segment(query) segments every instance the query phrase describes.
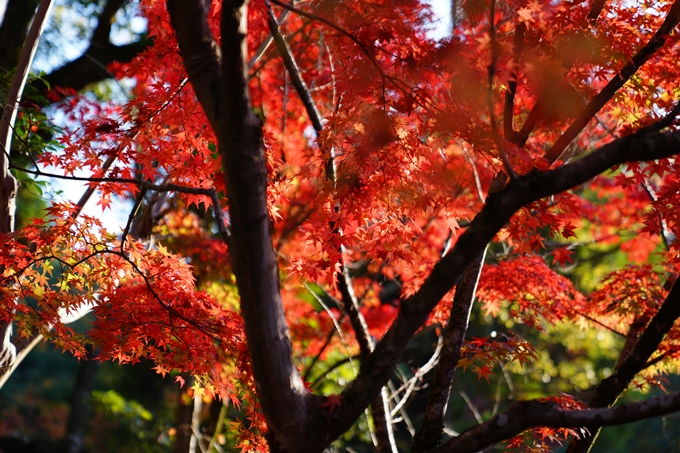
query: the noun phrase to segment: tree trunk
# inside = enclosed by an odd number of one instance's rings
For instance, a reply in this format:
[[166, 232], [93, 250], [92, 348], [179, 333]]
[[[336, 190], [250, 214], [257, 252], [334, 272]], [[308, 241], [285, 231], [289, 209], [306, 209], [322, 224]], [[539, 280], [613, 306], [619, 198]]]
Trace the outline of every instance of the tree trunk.
[[[14, 232], [14, 222], [15, 202], [17, 190], [17, 181], [10, 172], [8, 159], [6, 154], [11, 148], [12, 136], [20, 100], [40, 37], [52, 6], [51, 0], [43, 0], [40, 5], [35, 16], [22, 51], [21, 57], [12, 81], [0, 120], [0, 234], [8, 235]], [[12, 326], [10, 320], [0, 320], [0, 337], [3, 341], [0, 353], [0, 377], [12, 371], [15, 365], [16, 350], [10, 339]]]
[[72, 395], [66, 435], [64, 440], [66, 453], [82, 453], [84, 446], [84, 439], [87, 429], [89, 420], [91, 403], [91, 397], [97, 373], [101, 363], [95, 359], [96, 355], [95, 351], [89, 351], [85, 359], [81, 360], [79, 364]]

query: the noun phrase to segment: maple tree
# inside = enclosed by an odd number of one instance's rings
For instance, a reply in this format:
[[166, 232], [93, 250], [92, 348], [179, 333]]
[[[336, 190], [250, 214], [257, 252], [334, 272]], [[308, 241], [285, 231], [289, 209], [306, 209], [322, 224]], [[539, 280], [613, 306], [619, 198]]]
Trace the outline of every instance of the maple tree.
[[[589, 451], [600, 428], [680, 411], [680, 393], [615, 405], [626, 389], [661, 386], [680, 360], [678, 264], [678, 189], [678, 33], [680, 2], [561, 2], [470, 0], [455, 4], [453, 36], [437, 42], [427, 37], [430, 9], [416, 0], [330, 2], [149, 0], [140, 2], [150, 41], [134, 48], [135, 58], [112, 57], [108, 72], [133, 82], [126, 103], [91, 95], [80, 82], [66, 87], [56, 77], [45, 96], [66, 120], [62, 130], [56, 130], [37, 101], [18, 102], [30, 59], [31, 33], [6, 101], [2, 167], [0, 261], [2, 272], [3, 373], [10, 373], [22, 348], [40, 334], [81, 358], [95, 344], [100, 357], [131, 364], [147, 357], [163, 377], [178, 370], [194, 376], [196, 389], [240, 407], [245, 418], [233, 421], [238, 446], [245, 451], [320, 452], [351, 428], [370, 406], [371, 429], [378, 451], [396, 451], [392, 418], [403, 412], [418, 382], [434, 369], [425, 408], [413, 430], [412, 451], [478, 451], [495, 443], [542, 452], [566, 440], [569, 452]], [[586, 387], [514, 403], [456, 436], [445, 435], [444, 420], [455, 373], [472, 372], [482, 385], [506, 366], [522, 374], [539, 361], [538, 335], [572, 327], [624, 338], [608, 374]], [[28, 184], [27, 174], [86, 182], [87, 195], [78, 203], [53, 202], [45, 217], [14, 228], [10, 209], [17, 191], [12, 173]], [[409, 343], [429, 325], [445, 327], [431, 359], [395, 390], [392, 378]], [[106, 231], [100, 220], [81, 213], [84, 201], [96, 191], [103, 210], [118, 196], [134, 204], [122, 234]], [[311, 380], [315, 364], [339, 357], [354, 375], [324, 396]], [[502, 334], [469, 336], [474, 299], [479, 300], [480, 318], [494, 320]], [[63, 318], [84, 306], [97, 318], [87, 334], [73, 332]], [[622, 256], [629, 264], [586, 279], [597, 256]], [[33, 23], [38, 28], [50, 4], [44, 0]], [[110, 19], [122, 2], [110, 2], [101, 15]], [[57, 142], [45, 142], [40, 127], [53, 129]], [[103, 43], [111, 29], [104, 25], [95, 36]]]

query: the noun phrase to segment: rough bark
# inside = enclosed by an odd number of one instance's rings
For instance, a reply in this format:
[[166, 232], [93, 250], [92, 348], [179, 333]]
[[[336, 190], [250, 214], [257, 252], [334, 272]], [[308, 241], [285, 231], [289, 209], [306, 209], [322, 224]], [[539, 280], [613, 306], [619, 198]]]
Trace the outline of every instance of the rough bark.
[[291, 347], [280, 298], [277, 266], [269, 234], [269, 220], [266, 207], [266, 172], [260, 122], [252, 112], [248, 94], [245, 55], [246, 4], [240, 1], [224, 2], [222, 12], [222, 56], [218, 53], [205, 21], [206, 5], [198, 0], [186, 1], [168, 0], [168, 6], [180, 46], [180, 52], [197, 95], [217, 135], [225, 171], [232, 228], [231, 255], [240, 295], [247, 339], [262, 408], [268, 423], [270, 448], [275, 452], [321, 451], [347, 429], [379, 393], [391, 375], [407, 344], [433, 308], [461, 277], [464, 270], [518, 209], [541, 198], [573, 188], [615, 165], [629, 161], [653, 160], [674, 155], [680, 144], [680, 133], [662, 133], [647, 130], [616, 141], [575, 162], [551, 171], [533, 171], [510, 182], [506, 188], [489, 196], [485, 206], [451, 251], [436, 266], [418, 292], [403, 303], [399, 315], [386, 335], [364, 362], [356, 380], [349, 385], [340, 397], [342, 404], [332, 412], [320, 408], [321, 399], [306, 393], [292, 359]]
[[178, 394], [178, 404], [175, 415], [175, 426], [176, 432], [175, 441], [173, 445], [172, 453], [187, 453], [190, 451], [193, 434], [192, 431], [192, 426], [194, 414], [194, 401], [189, 392], [193, 383], [193, 377], [188, 373], [181, 373], [185, 381], [185, 384]]
[[222, 157], [232, 223], [232, 240], [230, 246], [230, 254], [237, 281], [249, 350], [254, 373], [258, 381], [258, 396], [268, 421], [270, 448], [274, 451], [299, 451], [306, 436], [306, 406], [309, 394], [304, 387], [301, 377], [292, 360], [292, 347], [280, 297], [278, 266], [270, 235], [270, 221], [267, 208], [267, 174], [261, 123], [251, 108], [249, 95], [246, 56], [247, 2], [236, 0], [222, 3], [222, 66], [223, 80], [222, 113], [218, 130], [219, 144]]

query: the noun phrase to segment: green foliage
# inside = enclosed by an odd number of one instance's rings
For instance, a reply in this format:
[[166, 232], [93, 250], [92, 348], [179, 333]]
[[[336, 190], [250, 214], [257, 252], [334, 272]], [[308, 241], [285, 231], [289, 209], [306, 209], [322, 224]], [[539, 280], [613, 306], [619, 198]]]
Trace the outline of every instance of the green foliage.
[[153, 419], [152, 414], [139, 403], [133, 400], [127, 400], [112, 389], [107, 391], [93, 391], [92, 397], [95, 407], [103, 412], [106, 416], [124, 421], [128, 421], [132, 431], [139, 431], [143, 424]]
[[137, 401], [125, 398], [113, 390], [100, 391], [96, 390], [92, 392], [93, 407], [97, 417], [102, 417], [98, 420], [100, 429], [104, 428], [97, 437], [91, 436], [89, 442], [97, 451], [108, 452], [125, 451], [139, 453], [157, 453], [169, 450], [169, 440], [168, 436], [162, 436], [162, 427], [158, 425], [153, 414]]

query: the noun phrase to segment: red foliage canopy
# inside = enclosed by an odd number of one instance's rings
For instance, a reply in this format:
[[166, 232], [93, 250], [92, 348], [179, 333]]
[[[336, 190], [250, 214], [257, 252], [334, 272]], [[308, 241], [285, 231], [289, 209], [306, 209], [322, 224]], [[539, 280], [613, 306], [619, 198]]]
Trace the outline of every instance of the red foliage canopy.
[[[680, 173], [676, 121], [680, 74], [677, 57], [680, 2], [611, 2], [467, 1], [456, 13], [454, 35], [437, 42], [428, 38], [426, 28], [433, 18], [427, 6], [417, 0], [283, 3], [213, 1], [205, 12], [200, 1], [141, 1], [153, 44], [130, 63], [110, 66], [116, 77], [131, 81], [130, 99], [124, 103], [97, 100], [88, 94], [73, 94], [57, 104], [66, 124], [58, 145], [36, 156], [35, 169], [11, 168], [45, 175], [45, 168], [96, 189], [104, 211], [116, 196], [136, 201], [124, 234], [107, 232], [97, 220], [80, 214], [79, 206], [55, 202], [46, 216], [1, 237], [0, 262], [3, 279], [0, 318], [14, 322], [20, 335], [43, 334], [78, 356], [89, 341], [99, 346], [101, 357], [131, 363], [150, 357], [161, 375], [175, 369], [192, 372], [209, 391], [249, 406], [250, 434], [242, 439], [244, 449], [264, 449], [265, 418], [269, 426], [269, 444], [275, 451], [317, 451], [352, 425], [390, 377], [408, 341], [426, 321], [452, 324], [463, 271], [491, 243], [476, 293], [486, 315], [496, 316], [506, 307], [514, 320], [542, 330], [563, 321], [615, 330], [632, 338], [632, 352], [620, 362], [630, 377], [597, 388], [620, 394], [653, 355], [666, 367], [678, 359], [680, 333], [672, 317], [657, 325], [661, 307], [671, 306], [678, 255]], [[305, 391], [297, 365], [308, 358], [325, 358], [330, 350], [360, 356], [362, 370], [342, 395], [324, 399]], [[536, 354], [531, 344], [510, 333], [498, 340], [476, 338], [462, 345], [470, 309], [466, 311], [456, 365], [473, 368], [486, 381], [496, 361], [532, 361]], [[564, 274], [584, 258], [580, 249], [620, 248], [634, 264], [603, 276], [596, 291], [576, 287]], [[60, 322], [60, 310], [72, 310], [90, 303], [97, 320], [87, 335], [77, 335]], [[330, 426], [294, 448], [321, 413]], [[565, 395], [554, 398], [554, 410], [579, 410], [585, 407]], [[539, 441], [575, 434], [566, 421], [565, 431], [534, 432]], [[286, 389], [269, 388], [275, 380], [288, 383]], [[592, 407], [606, 407], [615, 401], [604, 398]], [[399, 285], [401, 291], [388, 295], [387, 284]], [[351, 337], [334, 336], [334, 330], [355, 332]], [[661, 335], [656, 341], [644, 337], [651, 329]], [[290, 422], [280, 413], [282, 404], [290, 413]], [[245, 37], [235, 24], [248, 23]], [[262, 413], [251, 397], [257, 393]]]

